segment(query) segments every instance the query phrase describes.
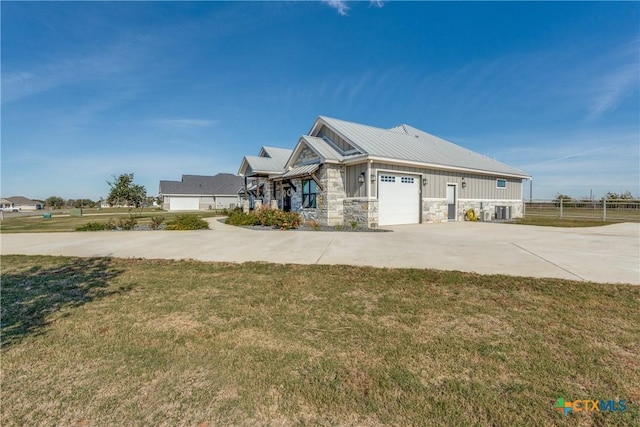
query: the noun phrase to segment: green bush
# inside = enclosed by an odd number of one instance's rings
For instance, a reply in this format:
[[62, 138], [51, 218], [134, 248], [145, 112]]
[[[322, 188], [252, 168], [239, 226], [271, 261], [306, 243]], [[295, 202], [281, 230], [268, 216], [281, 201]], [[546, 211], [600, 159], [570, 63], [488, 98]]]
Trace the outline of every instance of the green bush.
[[240, 226], [248, 226], [259, 225], [279, 228], [284, 230], [300, 227], [301, 219], [298, 213], [294, 212], [287, 212], [277, 209], [271, 209], [267, 207], [262, 207], [252, 212], [246, 213], [239, 209], [232, 210], [225, 221], [226, 224]]
[[137, 220], [132, 217], [128, 217], [130, 218], [122, 219], [118, 220], [118, 224], [117, 225], [120, 229], [125, 230], [133, 230], [137, 224]]
[[238, 226], [251, 226], [256, 225], [260, 223], [257, 217], [251, 213], [246, 213], [241, 210], [243, 209], [235, 209], [230, 212], [225, 222], [226, 224]]
[[106, 229], [106, 224], [94, 222], [90, 222], [76, 228], [76, 231], [102, 231]]
[[178, 216], [167, 224], [165, 228], [167, 230], [192, 230], [209, 229], [209, 224], [203, 219], [199, 216], [195, 214], [183, 214]]
[[157, 230], [159, 229], [161, 224], [163, 223], [165, 219], [164, 217], [156, 216], [157, 217], [153, 217], [151, 220], [150, 226], [152, 230]]

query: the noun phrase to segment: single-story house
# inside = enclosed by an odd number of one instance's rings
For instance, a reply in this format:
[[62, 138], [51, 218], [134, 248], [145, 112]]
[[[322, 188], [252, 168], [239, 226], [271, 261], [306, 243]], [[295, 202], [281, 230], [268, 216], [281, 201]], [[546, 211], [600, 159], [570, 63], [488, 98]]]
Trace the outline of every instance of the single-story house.
[[28, 211], [39, 210], [44, 209], [45, 203], [42, 201], [29, 199], [25, 197], [21, 196], [12, 196], [2, 200], [7, 200], [11, 203], [13, 208], [17, 208], [22, 211]]
[[239, 190], [244, 186], [244, 178], [228, 173], [220, 173], [214, 176], [183, 175], [181, 181], [160, 181], [159, 195], [162, 199], [162, 208], [170, 211], [189, 211], [219, 209], [232, 209], [239, 205]]
[[281, 209], [299, 211], [307, 219], [313, 219], [322, 225], [350, 225], [354, 223], [369, 227], [387, 225], [464, 220], [467, 211], [472, 209], [481, 220], [516, 218], [523, 216], [523, 180], [532, 178], [525, 172], [405, 124], [389, 129], [379, 128], [321, 116], [315, 122], [308, 134], [302, 136], [284, 164], [273, 161], [274, 156], [267, 155], [274, 148], [263, 147], [259, 157], [244, 157], [238, 174], [247, 178], [247, 188], [261, 188], [262, 202]]

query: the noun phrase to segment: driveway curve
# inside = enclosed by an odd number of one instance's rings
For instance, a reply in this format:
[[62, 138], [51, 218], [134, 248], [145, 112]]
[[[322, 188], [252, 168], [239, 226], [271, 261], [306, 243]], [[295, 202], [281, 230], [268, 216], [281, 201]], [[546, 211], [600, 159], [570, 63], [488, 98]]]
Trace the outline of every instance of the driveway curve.
[[518, 276], [558, 278], [596, 282], [640, 284], [640, 224], [628, 223], [586, 228], [565, 228], [541, 227], [507, 224], [463, 222], [385, 227], [394, 232], [369, 233], [253, 230], [224, 225], [218, 218], [209, 219], [212, 230], [190, 231], [135, 231], [13, 234], [0, 234], [1, 254], [56, 255], [91, 257], [101, 256], [158, 259], [193, 259], [205, 261], [232, 262], [254, 261], [302, 264], [338, 264], [386, 267], [426, 268]]

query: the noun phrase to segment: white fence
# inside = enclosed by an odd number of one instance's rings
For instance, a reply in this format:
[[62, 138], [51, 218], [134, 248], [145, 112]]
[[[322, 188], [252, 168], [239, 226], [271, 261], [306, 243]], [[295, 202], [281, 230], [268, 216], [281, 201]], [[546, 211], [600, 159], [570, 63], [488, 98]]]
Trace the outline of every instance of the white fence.
[[525, 218], [554, 218], [571, 219], [600, 220], [604, 222], [640, 222], [640, 200], [633, 200], [629, 199], [619, 200], [610, 200], [606, 199], [598, 200], [561, 200], [533, 200], [525, 201], [525, 205], [524, 214]]

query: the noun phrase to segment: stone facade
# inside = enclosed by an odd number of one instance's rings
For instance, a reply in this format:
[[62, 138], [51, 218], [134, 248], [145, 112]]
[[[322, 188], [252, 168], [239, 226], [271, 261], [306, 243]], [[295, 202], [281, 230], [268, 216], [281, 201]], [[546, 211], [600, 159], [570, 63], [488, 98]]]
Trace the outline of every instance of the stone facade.
[[295, 165], [295, 166], [299, 166], [312, 163], [318, 161], [319, 159], [318, 155], [312, 150], [308, 147], [305, 147], [301, 152], [299, 156]]
[[[510, 208], [511, 214], [511, 218], [523, 218], [523, 202], [511, 200], [487, 200], [465, 199], [458, 199], [457, 205], [456, 216], [456, 221], [464, 221], [467, 210], [474, 209], [479, 220], [482, 220], [482, 212], [487, 211], [491, 214], [491, 220], [496, 220], [496, 206], [506, 206]], [[448, 221], [448, 206], [445, 199], [433, 199], [425, 198], [423, 201], [422, 222], [426, 223], [443, 222]]]
[[378, 199], [356, 198], [344, 199], [343, 206], [343, 226], [352, 226], [353, 223], [357, 223], [358, 227], [376, 228], [378, 225]]

